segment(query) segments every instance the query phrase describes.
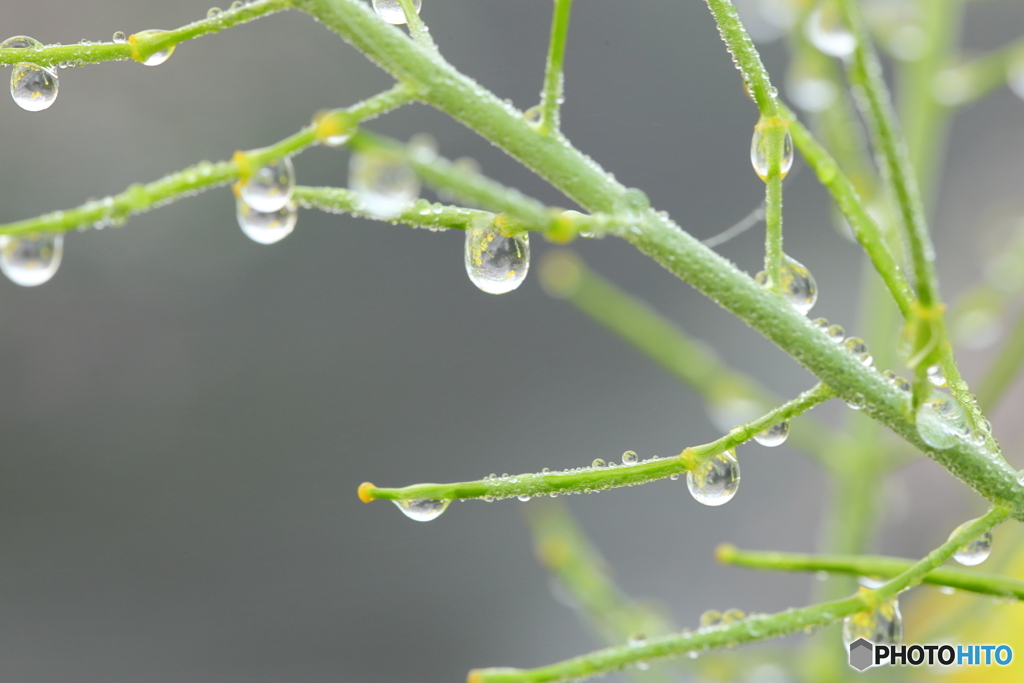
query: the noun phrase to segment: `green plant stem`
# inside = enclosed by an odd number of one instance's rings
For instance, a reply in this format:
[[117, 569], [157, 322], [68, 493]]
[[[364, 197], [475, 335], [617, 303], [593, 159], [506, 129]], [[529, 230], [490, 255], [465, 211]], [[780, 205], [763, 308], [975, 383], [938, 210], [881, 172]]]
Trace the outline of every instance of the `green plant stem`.
[[[413, 227], [421, 228], [466, 230], [475, 225], [493, 223], [496, 214], [486, 211], [476, 210], [463, 207], [438, 204], [433, 204], [422, 198], [397, 217], [387, 221], [400, 223]], [[378, 217], [362, 211], [360, 198], [353, 192], [345, 188], [296, 186], [293, 197], [300, 207], [315, 209], [330, 213], [345, 214], [375, 220], [383, 220]]]
[[406, 17], [407, 25], [409, 26], [410, 34], [414, 40], [430, 50], [436, 51], [437, 47], [432, 38], [426, 25], [415, 10], [414, 0], [399, 0]]
[[637, 662], [680, 656], [690, 652], [702, 652], [772, 638], [831, 623], [857, 612], [874, 610], [879, 605], [894, 599], [900, 592], [917, 585], [936, 567], [950, 558], [958, 548], [985, 532], [1006, 518], [1008, 511], [997, 507], [982, 517], [966, 524], [944, 544], [875, 590], [861, 589], [852, 597], [769, 615], [756, 615], [725, 625], [654, 638], [639, 646], [621, 646], [604, 649], [547, 666], [533, 669], [498, 668], [473, 670], [469, 674], [467, 683], [543, 683], [584, 679], [622, 669]]
[[1024, 314], [1020, 314], [1015, 324], [999, 353], [989, 367], [978, 389], [978, 402], [982, 410], [986, 412], [994, 409], [1000, 399], [1019, 376], [1020, 369], [1024, 363]]
[[[134, 184], [119, 194], [88, 202], [76, 208], [54, 212], [26, 220], [0, 225], [0, 234], [23, 234], [41, 232], [64, 232], [84, 226], [101, 225], [121, 225], [130, 217], [196, 193], [242, 180], [254, 170], [279, 159], [296, 153], [318, 142], [318, 125], [314, 123], [272, 146], [246, 152], [238, 152], [232, 161], [203, 162], [144, 185]], [[333, 116], [344, 116], [351, 122], [368, 120], [411, 101], [412, 95], [408, 89], [398, 86], [350, 107], [329, 112], [320, 118], [321, 122]]]
[[779, 105], [775, 90], [771, 84], [770, 78], [751, 39], [745, 30], [734, 5], [728, 0], [705, 0], [719, 28], [719, 32], [737, 67], [743, 75], [745, 83], [757, 106], [762, 117], [768, 119], [780, 117]]
[[781, 140], [783, 136], [772, 135], [773, 138], [780, 137], [778, 143], [773, 139], [769, 159], [769, 176], [766, 183], [765, 218], [766, 231], [765, 268], [768, 282], [774, 291], [780, 292], [783, 285], [782, 269], [784, 254], [783, 250], [782, 213], [782, 175], [779, 171], [779, 163], [781, 155]]
[[[568, 251], [557, 251], [547, 254], [540, 268], [541, 283], [549, 294], [567, 300], [588, 316], [622, 338], [702, 396], [712, 410], [716, 404], [736, 399], [750, 401], [763, 413], [780, 404], [781, 400], [753, 378], [726, 366], [715, 351], [643, 302], [633, 297], [593, 270], [577, 255]], [[799, 426], [791, 430], [789, 441], [826, 463], [832, 461], [831, 436], [828, 429], [808, 415], [800, 420]]]
[[544, 136], [560, 129], [560, 107], [564, 97], [564, 56], [571, 13], [572, 0], [554, 0], [554, 7], [549, 48], [546, 65], [544, 83], [541, 96], [539, 132]]
[[477, 481], [442, 484], [425, 483], [399, 488], [379, 488], [367, 482], [359, 486], [359, 496], [365, 503], [376, 499], [395, 500], [412, 500], [499, 499], [550, 494], [588, 493], [626, 486], [633, 486], [686, 473], [711, 457], [739, 446], [775, 424], [798, 416], [834, 395], [827, 386], [820, 384], [756, 420], [736, 427], [720, 439], [701, 445], [687, 448], [677, 456], [647, 460], [637, 464], [612, 467], [586, 467], [570, 470], [520, 474], [505, 478], [490, 478]]
[[988, 54], [969, 60], [941, 71], [939, 77], [951, 82], [951, 91], [947, 96], [949, 100], [941, 102], [950, 107], [965, 105], [979, 100], [1006, 84], [1008, 71], [1013, 64], [1024, 57], [1024, 39], [1019, 39]]
[[[911, 418], [909, 401], [874, 370], [865, 367], [781, 299], [760, 287], [747, 275], [682, 230], [666, 216], [648, 208], [638, 213], [637, 230], [626, 235], [629, 242], [781, 347], [847, 401], [864, 403], [864, 413], [876, 418], [995, 504], [1013, 506], [1015, 517], [1024, 518], [1024, 496], [1013, 469], [1002, 458], [963, 439], [944, 450], [931, 447], [921, 439]], [[389, 71], [418, 86], [419, 97], [492, 141], [590, 212], [614, 213], [625, 200], [626, 189], [559, 135], [539, 136], [518, 112], [440, 59], [426, 52], [393, 27], [385, 25], [359, 0], [295, 0], [296, 7], [312, 14]]]
[[95, 43], [88, 45], [49, 45], [38, 51], [30, 49], [0, 49], [0, 65], [8, 65], [23, 62], [52, 66], [67, 62], [78, 65], [132, 59], [143, 62], [154, 53], [173, 47], [185, 41], [251, 21], [266, 15], [291, 8], [291, 0], [255, 0], [235, 9], [228, 9], [213, 17], [208, 17], [173, 30], [162, 32], [145, 32], [134, 34], [127, 43]]
[[[721, 563], [749, 568], [776, 571], [809, 572], [823, 571], [858, 576], [880, 577], [890, 579], [904, 572], [914, 565], [914, 560], [900, 558], [865, 555], [812, 555], [806, 554], [741, 550], [725, 543], [717, 549], [716, 556]], [[949, 567], [933, 569], [925, 576], [922, 583], [953, 588], [984, 595], [1024, 600], [1024, 582], [1002, 576]]]

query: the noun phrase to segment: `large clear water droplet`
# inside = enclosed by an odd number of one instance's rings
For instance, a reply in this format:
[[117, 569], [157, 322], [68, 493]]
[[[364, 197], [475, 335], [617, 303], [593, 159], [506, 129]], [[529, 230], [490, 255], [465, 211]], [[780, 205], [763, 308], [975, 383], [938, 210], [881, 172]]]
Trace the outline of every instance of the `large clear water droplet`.
[[955, 398], [936, 390], [930, 398], [921, 404], [916, 413], [916, 424], [918, 433], [927, 444], [938, 449], [949, 449], [960, 439], [967, 435], [969, 428], [965, 412]]
[[259, 168], [252, 175], [240, 188], [240, 199], [257, 211], [267, 213], [276, 212], [287, 206], [294, 192], [295, 182], [295, 174], [293, 165], [289, 157], [284, 157], [275, 163]]
[[361, 200], [363, 211], [375, 217], [385, 219], [392, 219], [397, 217], [413, 203], [420, 194], [420, 182], [414, 171], [397, 156], [385, 152], [369, 151], [353, 153], [350, 159], [349, 176], [349, 187]]
[[817, 8], [809, 15], [805, 27], [805, 35], [814, 47], [824, 54], [834, 57], [845, 59], [853, 53], [857, 45], [856, 39], [843, 23], [838, 4], [833, 0], [825, 0], [818, 4]]
[[727, 451], [711, 457], [687, 473], [687, 484], [690, 492], [694, 499], [705, 505], [718, 506], [726, 503], [733, 498], [738, 489], [740, 481], [740, 470], [734, 451]]
[[622, 465], [632, 465], [637, 464], [639, 459], [637, 453], [633, 451], [625, 451], [622, 456]]
[[760, 432], [754, 436], [755, 441], [760, 444], [767, 447], [775, 447], [781, 445], [787, 440], [789, 432], [789, 421], [782, 421], [765, 430]]
[[505, 237], [492, 227], [482, 228], [471, 227], [466, 230], [465, 249], [465, 267], [471, 281], [482, 291], [493, 294], [502, 294], [516, 289], [526, 277], [529, 267], [529, 234], [511, 237]]
[[844, 619], [842, 629], [842, 638], [846, 646], [860, 638], [864, 638], [876, 645], [897, 645], [902, 642], [903, 634], [902, 618], [897, 600], [881, 604], [874, 612], [859, 612], [848, 616]]
[[23, 109], [34, 112], [46, 109], [54, 103], [58, 93], [58, 78], [55, 72], [49, 68], [29, 63], [19, 63], [14, 66], [11, 75], [11, 92], [13, 100]]
[[112, 38], [112, 42], [119, 44], [123, 44], [127, 43], [127, 36], [123, 31], [118, 31], [113, 34]]
[[[401, 4], [398, 0], [372, 0], [373, 8], [379, 17], [388, 23], [395, 25], [407, 24], [406, 16]], [[413, 5], [417, 14], [421, 12], [422, 0], [414, 0]]]
[[[751, 162], [755, 171], [762, 180], [767, 180], [769, 173], [769, 144], [770, 137], [760, 127], [756, 127], [751, 141]], [[787, 175], [793, 164], [794, 158], [794, 150], [791, 136], [788, 130], [785, 135], [782, 156], [780, 160], [780, 173], [783, 178]]]
[[56, 272], [61, 262], [63, 250], [63, 233], [36, 233], [22, 236], [0, 235], [0, 270], [14, 283], [23, 286], [38, 286], [50, 280]]
[[[988, 531], [966, 545], [957, 550], [953, 557], [959, 563], [966, 566], [974, 566], [982, 563], [989, 557], [992, 546], [992, 532]], [[951, 533], [950, 538], [958, 533], [964, 525], [961, 525]]]
[[0, 44], [0, 49], [17, 49], [30, 48], [38, 50], [43, 48], [43, 44], [31, 37], [20, 35], [9, 37]]
[[272, 244], [281, 240], [292, 232], [296, 224], [297, 218], [297, 210], [294, 203], [290, 203], [276, 211], [268, 212], [258, 211], [240, 199], [237, 203], [237, 218], [239, 226], [245, 235], [255, 242], [262, 244]]
[[[782, 294], [793, 307], [802, 314], [807, 314], [813, 307], [817, 299], [818, 294], [816, 282], [812, 274], [804, 265], [784, 254], [782, 264], [780, 289]], [[762, 271], [756, 275], [755, 280], [763, 286], [770, 286], [766, 271]]]
[[409, 500], [397, 500], [393, 501], [400, 510], [408, 517], [416, 521], [424, 522], [433, 520], [440, 516], [447, 508], [450, 502], [449, 500], [424, 499], [411, 499]]

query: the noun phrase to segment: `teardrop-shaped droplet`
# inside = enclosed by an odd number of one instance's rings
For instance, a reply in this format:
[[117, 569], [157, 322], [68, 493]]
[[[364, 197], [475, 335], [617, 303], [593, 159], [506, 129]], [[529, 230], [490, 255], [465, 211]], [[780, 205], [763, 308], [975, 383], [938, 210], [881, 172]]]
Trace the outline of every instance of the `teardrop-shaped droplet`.
[[[992, 546], [992, 531], [987, 531], [979, 537], [957, 550], [953, 557], [959, 563], [966, 566], [974, 566], [982, 563], [989, 557]], [[950, 537], [956, 534], [965, 525], [961, 525], [951, 533]]]
[[492, 227], [482, 228], [471, 227], [466, 229], [465, 248], [465, 267], [470, 280], [482, 291], [493, 294], [502, 294], [516, 289], [526, 277], [529, 267], [529, 239], [528, 234], [506, 237]]
[[632, 451], [625, 451], [622, 455], [622, 465], [632, 465], [637, 464], [638, 460], [638, 456], [636, 452]]
[[0, 270], [14, 283], [23, 286], [38, 286], [50, 280], [56, 272], [62, 259], [64, 237], [62, 233], [35, 233], [21, 236], [0, 235]]
[[832, 57], [845, 58], [853, 53], [857, 45], [856, 39], [843, 23], [838, 3], [833, 0], [823, 0], [808, 17], [805, 27], [805, 34], [811, 44], [821, 52]]
[[850, 337], [843, 342], [844, 347], [865, 366], [872, 366], [873, 358], [865, 341], [858, 337]]
[[14, 100], [22, 109], [34, 112], [46, 109], [54, 103], [58, 93], [58, 78], [55, 72], [49, 68], [30, 63], [19, 63], [14, 66], [11, 75], [11, 93]]
[[293, 165], [289, 157], [284, 157], [275, 163], [264, 166], [255, 171], [250, 178], [241, 185], [240, 192], [241, 200], [257, 211], [267, 213], [279, 211], [290, 202], [295, 186], [295, 174]]
[[916, 424], [918, 433], [927, 444], [938, 449], [948, 449], [967, 434], [969, 427], [965, 412], [956, 399], [937, 390], [928, 400], [924, 401], [918, 409], [916, 415]]
[[30, 48], [38, 50], [43, 48], [43, 44], [33, 38], [22, 35], [17, 35], [9, 38], [0, 43], [0, 49], [17, 49]]
[[433, 520], [440, 516], [446, 509], [451, 501], [447, 500], [425, 499], [411, 499], [409, 500], [397, 500], [393, 501], [400, 510], [408, 517], [416, 521], [424, 522]]
[[787, 440], [789, 432], [789, 421], [782, 421], [760, 432], [754, 436], [755, 441], [760, 444], [767, 447], [775, 447], [781, 445]]
[[902, 618], [897, 600], [881, 604], [874, 612], [859, 612], [848, 616], [843, 620], [842, 635], [844, 643], [847, 647], [861, 637], [877, 645], [897, 645], [902, 642], [903, 634]]
[[939, 387], [946, 386], [946, 380], [944, 375], [938, 365], [934, 365], [927, 368], [927, 376], [929, 380], [934, 386]]
[[693, 470], [687, 471], [687, 484], [690, 492], [694, 499], [705, 505], [718, 506], [726, 503], [733, 498], [738, 489], [740, 478], [739, 464], [735, 457], [734, 451], [727, 451], [711, 457], [699, 465]]
[[245, 235], [255, 242], [262, 244], [273, 244], [288, 236], [294, 229], [297, 219], [297, 209], [294, 203], [290, 203], [276, 211], [268, 212], [258, 211], [240, 199], [237, 203], [237, 218], [239, 226]]
[[[780, 289], [782, 294], [793, 307], [802, 314], [807, 314], [815, 304], [818, 294], [816, 282], [812, 274], [804, 265], [787, 255], [783, 255]], [[770, 284], [766, 271], [762, 271], [755, 276], [755, 280], [761, 285], [766, 287]]]
[[[372, 4], [375, 11], [379, 17], [388, 23], [396, 25], [407, 24], [406, 16], [401, 4], [398, 0], [372, 0]], [[414, 0], [413, 5], [417, 14], [421, 12], [422, 0]]]
[[[140, 62], [150, 67], [160, 65], [167, 61], [174, 51], [176, 46], [174, 45], [154, 53]], [[143, 40], [168, 32], [163, 30], [154, 29], [140, 32], [134, 35], [137, 44], [140, 39]]]
[[[767, 181], [769, 174], [769, 140], [772, 138], [757, 126], [754, 132], [751, 144], [751, 163], [756, 173], [761, 179]], [[793, 164], [794, 158], [793, 142], [788, 129], [785, 135], [782, 156], [780, 160], [780, 171], [781, 177], [785, 178]]]
[[420, 182], [414, 171], [397, 156], [378, 151], [354, 152], [350, 158], [349, 177], [349, 187], [360, 198], [362, 210], [375, 217], [383, 219], [391, 219], [398, 216], [415, 202], [420, 193]]

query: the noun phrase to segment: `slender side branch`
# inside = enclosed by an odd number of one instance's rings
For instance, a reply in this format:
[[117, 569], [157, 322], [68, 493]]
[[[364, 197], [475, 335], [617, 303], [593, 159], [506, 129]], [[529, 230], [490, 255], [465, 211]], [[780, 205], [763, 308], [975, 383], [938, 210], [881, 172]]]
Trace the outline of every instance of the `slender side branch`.
[[[449, 229], [465, 230], [475, 225], [494, 223], [496, 215], [490, 212], [436, 203], [432, 204], [423, 198], [395, 218], [386, 221], [401, 223], [412, 227], [444, 230]], [[347, 188], [296, 186], [293, 196], [295, 201], [304, 208], [317, 209], [328, 213], [345, 214], [375, 220], [384, 220], [362, 210], [362, 203], [356, 194]]]
[[58, 45], [49, 45], [37, 50], [19, 48], [9, 49], [0, 49], [0, 66], [23, 62], [51, 66], [67, 63], [78, 65], [133, 59], [143, 63], [155, 53], [165, 50], [172, 50], [182, 42], [248, 22], [266, 15], [291, 8], [292, 0], [255, 0], [238, 7], [225, 10], [217, 14], [170, 31], [145, 31], [131, 35], [126, 43], [103, 42], [62, 46]]
[[948, 68], [937, 74], [936, 96], [940, 103], [950, 107], [962, 106], [982, 99], [993, 91], [1006, 84], [1008, 72], [1024, 58], [1024, 39], [1019, 39], [992, 52]]
[[730, 0], [705, 0], [718, 26], [719, 32], [733, 58], [735, 64], [743, 76], [745, 85], [756, 103], [762, 117], [771, 119], [780, 115], [776, 89], [771, 84], [769, 76], [752, 41], [744, 28], [734, 5]]
[[666, 458], [652, 458], [633, 465], [607, 466], [602, 463], [598, 466], [489, 478], [477, 481], [446, 484], [419, 484], [401, 488], [379, 488], [368, 482], [361, 485], [358, 491], [360, 499], [367, 503], [377, 499], [400, 501], [411, 500], [497, 499], [578, 493], [589, 493], [642, 484], [676, 475], [684, 474], [712, 456], [724, 452], [752, 439], [754, 435], [778, 423], [792, 418], [803, 413], [834, 395], [826, 385], [818, 385], [793, 400], [749, 423], [736, 427], [720, 439], [698, 446], [687, 448], [677, 456]]
[[410, 30], [410, 34], [416, 41], [432, 51], [436, 51], [437, 47], [432, 38], [426, 25], [416, 11], [413, 0], [399, 0], [406, 17], [406, 21]]
[[86, 203], [74, 209], [54, 212], [0, 226], [0, 234], [22, 234], [40, 232], [64, 232], [84, 226], [101, 225], [122, 225], [129, 217], [212, 188], [244, 180], [254, 171], [262, 166], [298, 152], [326, 137], [337, 133], [340, 126], [353, 126], [360, 121], [371, 119], [412, 100], [412, 93], [401, 85], [350, 107], [332, 111], [319, 116], [315, 122], [277, 144], [262, 149], [236, 153], [233, 160], [214, 163], [202, 162], [146, 185], [134, 184], [122, 193]]
[[572, 0], [554, 0], [554, 9], [548, 55], [546, 64], [544, 85], [541, 97], [539, 131], [543, 136], [560, 129], [560, 107], [564, 98], [564, 73], [563, 64], [572, 4]]
[[[820, 555], [742, 550], [725, 543], [716, 549], [716, 557], [723, 564], [763, 570], [800, 572], [817, 572], [822, 571], [860, 576], [871, 576], [890, 579], [904, 572], [914, 565], [914, 560], [900, 558], [865, 555]], [[934, 569], [924, 577], [922, 583], [953, 588], [985, 595], [1024, 600], [1024, 582], [994, 574], [949, 567]]]

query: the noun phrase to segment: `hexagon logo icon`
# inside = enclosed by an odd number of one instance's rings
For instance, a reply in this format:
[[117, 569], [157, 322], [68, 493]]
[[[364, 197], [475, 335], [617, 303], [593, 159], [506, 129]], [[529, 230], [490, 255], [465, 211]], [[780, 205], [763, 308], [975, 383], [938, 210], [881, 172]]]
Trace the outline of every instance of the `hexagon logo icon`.
[[873, 644], [863, 638], [859, 638], [849, 644], [849, 662], [850, 666], [859, 671], [863, 671], [872, 666], [873, 654]]

